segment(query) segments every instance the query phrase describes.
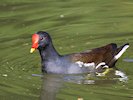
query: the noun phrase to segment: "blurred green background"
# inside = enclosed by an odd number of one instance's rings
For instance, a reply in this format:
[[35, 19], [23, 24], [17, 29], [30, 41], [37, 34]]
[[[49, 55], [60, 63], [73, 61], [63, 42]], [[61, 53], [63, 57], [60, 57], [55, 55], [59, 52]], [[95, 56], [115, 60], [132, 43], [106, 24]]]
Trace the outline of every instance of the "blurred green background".
[[132, 0], [0, 0], [0, 100], [48, 100], [40, 98], [40, 93], [41, 95], [43, 80], [39, 77], [35, 77], [31, 74], [41, 74], [40, 61], [40, 57], [37, 51], [32, 56], [29, 52], [31, 45], [31, 35], [36, 32], [42, 30], [47, 31], [51, 36], [53, 40], [55, 47], [60, 54], [65, 54], [69, 53], [78, 52], [102, 46], [109, 43], [116, 43], [119, 45], [126, 43], [130, 43], [130, 47], [124, 55], [122, 56], [116, 66], [125, 72], [129, 78], [128, 83], [120, 83], [122, 82], [115, 83], [111, 83], [107, 84], [103, 82], [99, 85], [79, 85], [74, 83], [64, 82], [65, 86], [57, 92], [56, 91], [55, 96], [56, 100], [76, 100], [79, 96], [87, 100], [119, 100], [117, 99], [126, 100], [133, 100], [133, 68], [133, 63], [125, 62], [122, 59], [127, 58], [133, 59], [133, 2]]

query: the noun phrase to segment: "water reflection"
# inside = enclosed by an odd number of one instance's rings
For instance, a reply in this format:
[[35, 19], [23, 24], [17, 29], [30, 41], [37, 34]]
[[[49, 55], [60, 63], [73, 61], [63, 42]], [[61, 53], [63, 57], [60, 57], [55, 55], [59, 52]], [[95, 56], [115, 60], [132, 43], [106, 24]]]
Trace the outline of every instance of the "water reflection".
[[[59, 91], [61, 88], [65, 88], [64, 83], [68, 82], [68, 83], [83, 84], [84, 84], [85, 78], [86, 75], [82, 74], [76, 75], [55, 75], [51, 74], [51, 75], [49, 74], [47, 74], [42, 77], [43, 81], [42, 88], [41, 96], [41, 100], [56, 100], [56, 95]], [[86, 83], [93, 84], [94, 84], [94, 80], [88, 80], [88, 82]]]
[[61, 87], [62, 87], [63, 83], [63, 76], [57, 75], [44, 75], [43, 80], [42, 89], [41, 96], [41, 100], [55, 100], [56, 96], [56, 95]]
[[123, 61], [128, 62], [133, 62], [133, 58], [127, 58], [123, 59]]
[[113, 84], [117, 83], [117, 82], [122, 80], [123, 79], [117, 76], [117, 77], [112, 76], [102, 77], [98, 77], [93, 73], [89, 74], [85, 74], [73, 75], [59, 75], [47, 74], [42, 77], [43, 81], [41, 95], [41, 100], [56, 100], [56, 96], [60, 90], [61, 89], [65, 88], [64, 83], [73, 83], [75, 84], [86, 85], [84, 84], [88, 85], [93, 84], [98, 85]]

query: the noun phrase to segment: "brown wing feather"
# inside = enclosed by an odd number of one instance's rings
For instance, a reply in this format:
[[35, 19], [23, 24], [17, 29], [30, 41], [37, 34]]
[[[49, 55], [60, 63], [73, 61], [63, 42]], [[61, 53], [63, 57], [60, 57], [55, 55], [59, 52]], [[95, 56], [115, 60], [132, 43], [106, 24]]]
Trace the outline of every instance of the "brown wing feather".
[[71, 58], [73, 62], [80, 61], [85, 62], [83, 63], [88, 63], [95, 62], [93, 63], [97, 64], [101, 62], [106, 62], [104, 63], [108, 64], [110, 60], [114, 57], [114, 53], [115, 53], [117, 47], [116, 44], [112, 43], [111, 44], [98, 48], [92, 49], [92, 50], [88, 52], [76, 53], [71, 55]]

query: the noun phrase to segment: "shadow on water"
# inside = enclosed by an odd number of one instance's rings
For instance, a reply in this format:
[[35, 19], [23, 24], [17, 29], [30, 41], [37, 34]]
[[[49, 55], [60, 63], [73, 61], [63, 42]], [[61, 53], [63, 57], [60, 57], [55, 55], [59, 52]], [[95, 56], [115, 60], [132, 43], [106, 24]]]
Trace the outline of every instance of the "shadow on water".
[[[43, 76], [42, 77], [43, 80], [41, 94], [41, 100], [56, 100], [56, 97], [58, 93], [60, 90], [65, 88], [66, 87], [65, 85], [66, 83], [70, 84], [68, 83], [74, 84], [78, 84], [83, 86], [84, 85], [103, 85], [112, 84], [116, 84], [117, 82], [122, 80], [121, 78], [109, 76], [107, 77], [98, 77], [93, 74], [95, 73], [90, 73], [92, 74], [88, 74], [72, 75], [62, 75], [46, 74]], [[38, 76], [37, 74], [36, 76]]]

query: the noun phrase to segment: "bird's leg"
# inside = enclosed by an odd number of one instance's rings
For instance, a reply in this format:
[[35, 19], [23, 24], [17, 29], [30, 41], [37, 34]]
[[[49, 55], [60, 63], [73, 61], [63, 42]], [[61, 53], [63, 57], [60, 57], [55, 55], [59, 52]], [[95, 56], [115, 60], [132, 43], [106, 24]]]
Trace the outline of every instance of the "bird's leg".
[[[108, 64], [107, 66], [105, 62], [103, 62], [99, 63], [96, 67], [95, 66], [96, 70], [101, 70], [104, 72], [98, 72], [96, 73], [98, 77], [99, 76], [104, 76], [109, 73], [112, 69], [113, 68], [109, 68]], [[103, 71], [104, 68], [106, 70]]]
[[113, 70], [112, 68], [106, 68], [104, 72], [100, 73], [96, 73], [98, 77], [99, 76], [104, 76], [109, 73], [109, 72]]

